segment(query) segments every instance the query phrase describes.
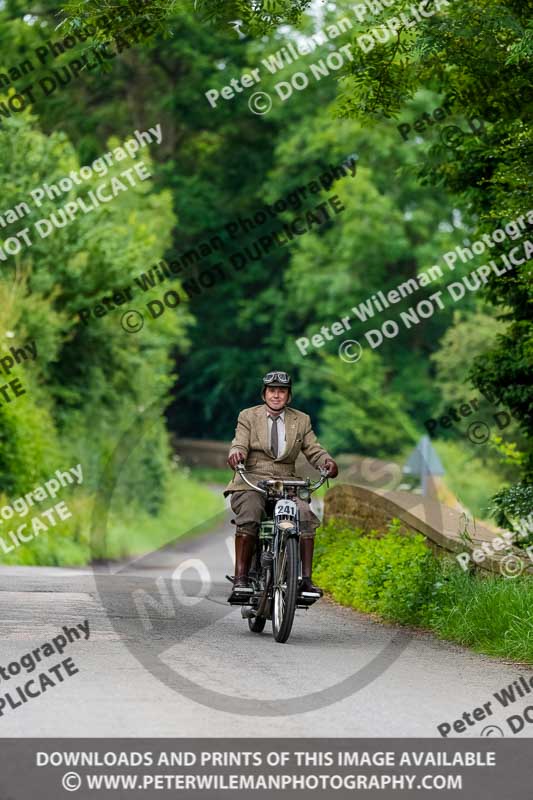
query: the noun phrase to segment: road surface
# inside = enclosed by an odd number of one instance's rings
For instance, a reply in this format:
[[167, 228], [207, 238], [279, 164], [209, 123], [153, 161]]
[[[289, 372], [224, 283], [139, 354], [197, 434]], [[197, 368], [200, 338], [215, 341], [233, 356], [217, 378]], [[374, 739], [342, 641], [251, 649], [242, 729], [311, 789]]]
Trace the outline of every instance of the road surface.
[[[90, 639], [70, 642], [61, 658], [71, 657], [80, 671], [15, 709], [5, 708], [0, 720], [0, 736], [178, 736], [255, 736], [438, 737], [437, 725], [452, 721], [492, 700], [493, 716], [468, 727], [462, 736], [479, 736], [490, 722], [511, 735], [504, 719], [527, 705], [527, 697], [508, 710], [497, 706], [492, 694], [522, 676], [529, 679], [533, 670], [478, 655], [425, 634], [386, 625], [324, 599], [308, 611], [298, 611], [290, 641], [282, 646], [273, 640], [269, 622], [263, 635], [251, 634], [239, 611], [226, 604], [229, 584], [223, 576], [232, 570], [232, 527], [227, 520], [211, 532], [180, 541], [111, 572], [107, 570], [0, 567], [1, 636], [0, 665], [6, 665], [59, 634], [62, 627], [89, 621]], [[17, 681], [1, 680], [0, 693], [5, 693]], [[59, 660], [57, 656], [46, 659], [46, 668]], [[521, 735], [530, 736], [527, 724]]]

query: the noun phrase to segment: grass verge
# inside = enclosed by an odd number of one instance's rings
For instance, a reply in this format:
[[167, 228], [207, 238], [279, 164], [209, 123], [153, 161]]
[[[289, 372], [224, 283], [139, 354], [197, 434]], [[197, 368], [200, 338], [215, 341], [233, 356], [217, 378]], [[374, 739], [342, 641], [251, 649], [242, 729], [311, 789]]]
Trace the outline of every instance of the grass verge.
[[228, 468], [191, 467], [188, 471], [192, 479], [201, 483], [207, 483], [225, 485], [232, 479], [234, 472]]
[[[107, 526], [107, 537], [94, 550], [91, 546], [90, 534], [94, 504], [94, 496], [78, 494], [64, 495], [71, 517], [55, 525], [49, 525], [47, 530], [8, 553], [0, 553], [0, 564], [15, 565], [66, 566], [83, 566], [95, 559], [115, 560], [139, 555], [156, 550], [168, 543], [193, 531], [197, 532], [208, 529], [218, 515], [224, 511], [223, 494], [216, 494], [184, 472], [177, 470], [169, 478], [164, 502], [156, 515], [152, 515], [134, 505], [125, 505], [119, 501], [111, 505]], [[4, 524], [0, 532], [7, 544], [14, 542], [7, 535], [8, 526]], [[10, 524], [8, 528], [15, 529], [21, 523], [20, 518], [16, 524]], [[31, 530], [31, 521], [26, 516], [27, 530]]]
[[385, 534], [375, 531], [365, 534], [362, 530], [348, 528], [338, 521], [332, 521], [317, 532], [314, 572], [315, 579], [336, 601], [361, 611], [378, 614], [384, 620], [432, 629], [440, 638], [451, 640], [485, 654], [533, 664], [533, 576], [522, 576], [511, 580], [504, 577], [465, 573], [452, 560], [436, 558], [427, 546], [422, 535], [403, 529], [399, 521], [393, 521]]

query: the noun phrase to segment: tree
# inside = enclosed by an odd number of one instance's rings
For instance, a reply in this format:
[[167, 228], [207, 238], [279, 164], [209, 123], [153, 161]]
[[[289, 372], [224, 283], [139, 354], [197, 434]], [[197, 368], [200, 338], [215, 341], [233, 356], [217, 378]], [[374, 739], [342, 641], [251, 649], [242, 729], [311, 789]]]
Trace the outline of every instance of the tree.
[[[3, 441], [0, 459], [1, 488], [11, 493], [30, 489], [38, 477], [46, 477], [55, 469], [65, 467], [65, 459], [76, 457], [84, 463], [90, 487], [97, 483], [100, 469], [114, 448], [116, 436], [128, 429], [141, 410], [159, 397], [163, 406], [173, 382], [171, 351], [187, 348], [186, 327], [190, 318], [182, 309], [152, 322], [148, 314], [145, 329], [136, 336], [128, 335], [120, 325], [120, 312], [81, 322], [79, 311], [100, 301], [103, 295], [125, 285], [137, 275], [136, 258], [148, 264], [157, 259], [167, 245], [174, 220], [168, 191], [155, 194], [149, 181], [138, 182], [109, 202], [75, 217], [71, 223], [50, 229], [44, 239], [37, 234], [36, 221], [60, 217], [60, 206], [79, 197], [89, 204], [89, 192], [103, 182], [97, 173], [59, 199], [45, 195], [39, 203], [30, 199], [30, 192], [46, 183], [53, 186], [72, 171], [79, 174], [80, 164], [72, 144], [60, 130], [49, 136], [40, 132], [34, 119], [25, 114], [6, 121], [0, 132], [0, 167], [5, 208], [14, 208], [24, 197], [31, 212], [11, 226], [10, 235], [27, 226], [32, 244], [3, 264], [0, 285], [2, 297], [8, 299], [2, 310], [0, 336], [4, 349], [12, 339], [19, 346], [27, 339], [36, 343], [38, 357], [27, 368], [30, 391], [16, 403], [0, 406], [0, 436]], [[153, 510], [162, 500], [169, 450], [163, 419], [131, 457], [139, 466], [126, 490], [130, 498]], [[114, 162], [105, 178], [108, 194], [111, 178], [120, 176], [134, 162], [130, 158]], [[112, 150], [122, 143], [117, 139], [107, 142]], [[147, 170], [151, 166], [149, 154], [143, 155]]]
[[319, 419], [321, 441], [334, 453], [354, 453], [379, 457], [399, 456], [416, 443], [418, 430], [406, 412], [403, 396], [390, 390], [386, 368], [376, 354], [366, 351], [357, 363], [347, 364], [336, 356], [324, 356], [318, 369], [313, 367], [312, 374], [306, 374], [311, 367], [305, 367], [302, 371], [309, 384], [319, 387], [324, 403]]
[[[172, 31], [172, 22], [184, 5], [174, 0], [132, 0], [116, 4], [107, 0], [103, 3], [98, 0], [70, 0], [63, 5], [63, 17], [73, 29], [90, 23], [96, 26], [102, 38], [121, 35], [125, 32], [130, 32], [143, 22], [147, 22], [161, 32], [168, 33]], [[238, 21], [242, 22], [246, 31], [256, 36], [285, 22], [297, 23], [301, 16], [302, 11], [309, 7], [311, 0], [195, 0], [186, 4], [185, 9], [194, 12], [203, 24], [212, 26], [219, 31], [223, 30], [229, 34], [230, 30], [229, 25]]]
[[470, 363], [473, 358], [481, 357], [494, 346], [494, 342], [498, 334], [502, 334], [506, 328], [505, 323], [480, 310], [472, 314], [465, 315], [459, 311], [454, 312], [452, 325], [448, 328], [439, 343], [441, 347], [430, 357], [436, 368], [436, 379], [441, 397], [440, 410], [436, 413], [444, 413], [444, 407], [465, 401], [468, 389]]
[[[443, 95], [451, 112], [475, 120], [474, 129], [483, 127], [483, 138], [475, 135], [464, 137], [451, 148], [440, 142], [431, 146], [424, 153], [418, 174], [424, 182], [442, 186], [456, 194], [480, 237], [525, 213], [528, 193], [527, 176], [531, 170], [530, 85], [531, 81], [530, 60], [533, 49], [528, 8], [516, 0], [452, 3], [414, 26], [409, 23], [410, 2], [401, 0], [394, 6], [394, 17], [401, 22], [386, 44], [375, 43], [370, 52], [355, 48], [355, 58], [347, 65], [338, 98], [337, 111], [342, 116], [353, 117], [371, 124], [397, 115], [421, 90], [430, 89]], [[499, 337], [495, 346], [472, 370], [473, 380], [480, 390], [497, 390], [506, 406], [520, 417], [522, 430], [526, 433], [531, 429], [533, 394], [528, 378], [531, 368], [531, 292], [530, 269], [526, 262], [503, 277], [492, 276], [487, 292], [489, 299], [506, 308], [504, 319], [510, 323], [506, 336]], [[531, 480], [533, 465], [533, 450], [528, 449], [523, 475]], [[381, 21], [370, 15], [354, 36], [368, 34], [368, 26]]]

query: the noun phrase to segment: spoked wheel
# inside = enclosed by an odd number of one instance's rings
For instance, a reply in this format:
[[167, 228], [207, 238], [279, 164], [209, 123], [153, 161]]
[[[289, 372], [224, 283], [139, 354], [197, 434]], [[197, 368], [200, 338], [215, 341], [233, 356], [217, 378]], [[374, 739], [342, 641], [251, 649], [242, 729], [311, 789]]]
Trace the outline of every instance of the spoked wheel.
[[272, 616], [273, 632], [275, 640], [280, 643], [285, 643], [290, 635], [294, 619], [297, 597], [298, 569], [298, 540], [292, 537], [286, 540], [284, 553], [280, 553], [279, 571], [276, 575], [273, 590], [273, 605]]

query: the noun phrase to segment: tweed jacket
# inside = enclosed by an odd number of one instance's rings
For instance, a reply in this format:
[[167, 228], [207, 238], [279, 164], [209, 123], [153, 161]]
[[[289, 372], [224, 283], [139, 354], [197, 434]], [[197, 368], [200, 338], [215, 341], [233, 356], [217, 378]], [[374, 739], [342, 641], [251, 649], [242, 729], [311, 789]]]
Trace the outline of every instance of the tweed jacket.
[[[316, 468], [323, 466], [325, 460], [330, 457], [326, 450], [320, 445], [312, 428], [310, 418], [307, 414], [285, 406], [285, 422], [286, 438], [285, 449], [281, 457], [275, 458], [271, 451], [268, 436], [267, 406], [263, 404], [243, 410], [239, 415], [234, 438], [229, 453], [241, 452], [244, 456], [248, 479], [255, 483], [260, 479], [279, 477], [295, 477], [295, 461], [301, 451], [310, 464]], [[236, 473], [224, 491], [225, 496], [234, 491], [253, 491]]]

